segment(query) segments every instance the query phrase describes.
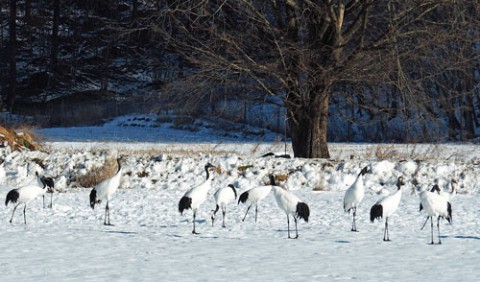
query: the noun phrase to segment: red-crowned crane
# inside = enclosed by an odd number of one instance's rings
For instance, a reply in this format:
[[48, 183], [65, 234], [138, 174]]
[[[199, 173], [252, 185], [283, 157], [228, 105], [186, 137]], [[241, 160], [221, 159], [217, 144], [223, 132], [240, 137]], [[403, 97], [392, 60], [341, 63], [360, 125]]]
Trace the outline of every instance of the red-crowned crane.
[[[288, 238], [297, 239], [298, 237], [297, 218], [302, 218], [307, 223], [310, 214], [310, 210], [308, 205], [300, 200], [298, 197], [289, 191], [282, 187], [275, 185], [275, 179], [273, 175], [269, 175], [270, 180], [272, 185], [273, 192], [278, 206], [284, 211], [287, 216], [287, 222]], [[292, 215], [294, 219], [296, 236], [292, 238], [290, 235], [289, 222], [289, 216]]]
[[25, 204], [23, 212], [24, 218], [24, 222], [26, 225], [26, 211], [27, 205], [34, 199], [45, 192], [46, 186], [42, 187], [34, 184], [31, 184], [17, 189], [13, 189], [7, 193], [5, 204], [7, 206], [9, 202], [16, 204], [13, 210], [11, 218], [9, 223], [12, 223], [15, 211], [20, 204], [23, 203]]
[[249, 205], [243, 218], [242, 221], [245, 221], [247, 215], [250, 209], [254, 204], [255, 206], [255, 222], [257, 222], [258, 206], [259, 202], [263, 200], [271, 191], [272, 189], [272, 185], [263, 185], [265, 186], [260, 186], [249, 189], [243, 192], [239, 197], [238, 204], [242, 203], [246, 204], [250, 204]]
[[37, 183], [40, 187], [44, 187], [44, 186], [48, 189], [45, 189], [43, 195], [42, 194], [43, 200], [43, 208], [45, 208], [45, 193], [50, 193], [51, 195], [51, 199], [50, 203], [48, 207], [51, 208], [53, 207], [53, 199], [54, 185], [54, 181], [51, 177], [41, 176], [37, 173], [39, 172], [35, 172], [35, 175]]
[[433, 234], [433, 217], [437, 218], [438, 244], [441, 244], [439, 223], [441, 218], [445, 218], [449, 223], [452, 223], [452, 207], [450, 202], [437, 193], [440, 191], [438, 185], [434, 185], [433, 189], [437, 192], [422, 191], [419, 195], [421, 203], [420, 210], [425, 210], [431, 220], [431, 242], [430, 244], [434, 245]]
[[378, 201], [371, 207], [370, 214], [370, 219], [373, 224], [375, 219], [385, 218], [385, 223], [384, 236], [383, 241], [390, 241], [389, 237], [388, 224], [388, 220], [391, 215], [395, 212], [399, 205], [401, 198], [402, 193], [401, 188], [405, 184], [404, 180], [401, 175], [397, 180], [397, 190], [394, 192], [384, 197]]
[[212, 223], [212, 227], [213, 227], [215, 219], [216, 214], [220, 208], [221, 207], [223, 216], [222, 227], [225, 228], [225, 224], [226, 208], [227, 204], [236, 200], [237, 195], [235, 187], [231, 184], [230, 184], [226, 187], [224, 187], [217, 190], [214, 194], [214, 198], [216, 203], [216, 207], [211, 217]]
[[344, 197], [343, 206], [345, 212], [349, 212], [352, 210], [353, 214], [353, 218], [351, 231], [357, 231], [355, 222], [356, 212], [357, 208], [363, 199], [365, 190], [363, 180], [363, 176], [367, 173], [371, 173], [371, 169], [369, 166], [365, 166], [360, 172], [357, 177], [355, 181], [347, 190]]
[[180, 200], [178, 204], [178, 210], [182, 215], [184, 210], [191, 209], [193, 210], [193, 227], [192, 234], [197, 234], [195, 227], [195, 223], [197, 210], [200, 206], [205, 200], [210, 189], [211, 189], [212, 185], [211, 186], [212, 179], [210, 176], [209, 170], [216, 168], [212, 164], [208, 163], [204, 167], [206, 174], [206, 180], [199, 185], [190, 188], [184, 195]]
[[102, 201], [106, 201], [104, 221], [104, 225], [112, 225], [110, 221], [110, 212], [109, 203], [113, 195], [119, 187], [122, 173], [123, 169], [120, 162], [121, 158], [117, 158], [117, 163], [118, 169], [115, 175], [110, 178], [104, 180], [96, 185], [92, 190], [90, 194], [90, 205], [93, 210], [96, 204]]
[[[430, 190], [430, 192], [435, 192], [442, 197], [447, 201], [451, 203], [451, 199], [452, 199], [456, 196], [457, 192], [457, 181], [453, 178], [452, 178], [450, 183], [451, 189], [449, 192], [443, 191], [436, 183]], [[429, 217], [427, 215], [427, 218], [423, 225], [422, 226], [421, 230], [423, 230], [424, 227], [428, 221]], [[420, 212], [423, 208], [422, 203], [420, 203]]]

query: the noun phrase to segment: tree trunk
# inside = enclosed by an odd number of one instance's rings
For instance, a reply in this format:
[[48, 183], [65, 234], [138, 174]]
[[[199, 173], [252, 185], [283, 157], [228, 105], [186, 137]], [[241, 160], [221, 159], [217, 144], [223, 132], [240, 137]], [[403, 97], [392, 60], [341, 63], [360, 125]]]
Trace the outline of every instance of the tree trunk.
[[15, 101], [17, 84], [16, 53], [17, 49], [16, 28], [16, 0], [10, 0], [9, 30], [9, 52], [10, 50], [9, 57], [9, 87], [6, 102], [7, 110], [11, 112]]
[[136, 19], [137, 18], [138, 6], [138, 0], [132, 0], [132, 10], [131, 17], [132, 21]]
[[58, 36], [59, 24], [60, 4], [60, 0], [55, 0], [54, 2], [53, 17], [51, 43], [50, 65], [53, 74], [55, 74], [56, 68], [57, 70], [58, 50]]
[[463, 121], [464, 123], [462, 129], [462, 141], [466, 141], [470, 140], [475, 137], [474, 117], [474, 113], [475, 114], [473, 105], [472, 96], [467, 94], [464, 98], [463, 103], [462, 113], [463, 117]]
[[290, 108], [288, 109], [289, 123], [292, 141], [292, 145], [295, 157], [308, 158], [330, 158], [327, 141], [327, 130], [329, 98], [328, 92], [324, 91], [322, 95], [316, 95], [310, 104], [305, 107]]
[[32, 1], [30, 0], [26, 0], [25, 3], [25, 13], [24, 18], [25, 16], [25, 22], [30, 23], [31, 19], [31, 11]]

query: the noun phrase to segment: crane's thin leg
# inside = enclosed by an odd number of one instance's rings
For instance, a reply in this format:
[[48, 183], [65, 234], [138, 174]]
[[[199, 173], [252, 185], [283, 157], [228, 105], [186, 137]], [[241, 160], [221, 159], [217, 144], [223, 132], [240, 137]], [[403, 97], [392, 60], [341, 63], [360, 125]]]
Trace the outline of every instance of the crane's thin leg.
[[429, 243], [433, 245], [434, 244], [433, 237], [433, 218], [434, 217], [430, 216], [431, 222], [431, 243]]
[[227, 207], [223, 206], [222, 207], [223, 220], [222, 227], [224, 228], [226, 227], [225, 222], [226, 212], [226, 208]]
[[51, 194], [51, 199], [50, 206], [48, 207], [53, 208], [53, 191]]
[[441, 239], [439, 225], [440, 217], [437, 217], [437, 224], [438, 238], [438, 244], [441, 244]]
[[423, 229], [426, 225], [430, 217], [428, 215], [426, 219], [426, 220], [422, 226], [421, 229], [422, 231]]
[[288, 238], [292, 238], [290, 237], [289, 222], [289, 216], [287, 213], [287, 226], [288, 234]]
[[16, 205], [14, 206], [16, 207], [14, 207], [10, 221], [11, 224], [14, 216], [14, 214], [17, 208], [20, 204], [20, 203]]
[[109, 201], [107, 201], [105, 211], [104, 221], [104, 225], [113, 225], [110, 222], [110, 214]]
[[245, 219], [251, 207], [251, 204], [247, 209], [247, 210], [242, 220], [243, 221], [245, 221]]
[[295, 238], [296, 240], [298, 238], [298, 234], [297, 223], [297, 217], [294, 216], [295, 226], [296, 235]]
[[192, 234], [200, 234], [198, 233], [197, 233], [195, 229], [195, 225], [196, 213], [197, 209], [194, 209], [193, 214], [193, 227]]
[[352, 227], [351, 231], [358, 232], [356, 228], [356, 224], [355, 220], [356, 214], [356, 208], [357, 207], [353, 208], [353, 218]]
[[258, 207], [258, 205], [256, 205], [255, 210], [255, 224], [257, 221]]
[[43, 200], [43, 207], [45, 210], [45, 195], [42, 196]]
[[384, 236], [383, 241], [390, 241], [389, 237], [388, 224], [388, 216], [387, 218], [386, 216], [385, 221]]
[[27, 205], [25, 202], [25, 206], [23, 211], [24, 217], [24, 223], [27, 224], [26, 219], [26, 209]]

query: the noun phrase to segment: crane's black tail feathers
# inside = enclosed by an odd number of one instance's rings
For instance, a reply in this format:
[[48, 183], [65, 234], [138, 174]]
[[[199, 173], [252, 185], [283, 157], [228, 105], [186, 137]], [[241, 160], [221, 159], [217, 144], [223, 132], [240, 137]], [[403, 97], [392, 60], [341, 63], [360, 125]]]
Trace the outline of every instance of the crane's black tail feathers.
[[6, 197], [5, 205], [7, 206], [9, 202], [16, 203], [17, 203], [19, 196], [19, 194], [17, 190], [15, 189], [10, 191], [9, 191]]
[[90, 205], [93, 210], [94, 208], [96, 203], [99, 203], [96, 198], [96, 193], [97, 195], [96, 189], [92, 189], [92, 190], [90, 194]]
[[379, 220], [383, 215], [383, 206], [381, 205], [373, 205], [370, 211], [370, 221], [373, 223], [375, 219]]
[[238, 205], [240, 202], [245, 203], [247, 201], [248, 197], [248, 191], [244, 192], [240, 195], [238, 202]]
[[304, 219], [305, 222], [308, 222], [309, 214], [310, 216], [310, 211], [309, 207], [306, 203], [300, 202], [298, 203], [297, 204], [297, 209], [296, 207], [297, 213], [296, 211], [297, 217]]
[[42, 176], [40, 179], [43, 185], [48, 187], [51, 188], [55, 188], [54, 185], [54, 180], [50, 177], [48, 177]]
[[178, 207], [180, 213], [183, 214], [183, 211], [191, 208], [192, 199], [188, 197], [182, 197], [179, 202]]
[[446, 218], [449, 223], [452, 224], [453, 219], [452, 216], [452, 207], [450, 202], [447, 202], [447, 208], [448, 216]]

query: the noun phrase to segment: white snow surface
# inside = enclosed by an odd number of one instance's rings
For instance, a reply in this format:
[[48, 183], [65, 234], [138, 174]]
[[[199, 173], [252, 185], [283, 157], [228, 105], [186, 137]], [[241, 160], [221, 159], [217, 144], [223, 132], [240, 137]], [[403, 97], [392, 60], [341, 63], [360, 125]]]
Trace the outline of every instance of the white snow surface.
[[[12, 152], [8, 147], [0, 150], [4, 162], [0, 169], [0, 194], [4, 200], [9, 190], [21, 187], [32, 180], [27, 171], [33, 168], [55, 179], [55, 190], [52, 209], [42, 207], [42, 198], [36, 198], [26, 209], [27, 225], [23, 224], [23, 204], [17, 209], [12, 225], [9, 221], [14, 205], [0, 209], [0, 236], [1, 240], [0, 269], [1, 281], [332, 281], [345, 280], [368, 281], [477, 281], [480, 252], [479, 196], [480, 186], [480, 155], [476, 145], [416, 145], [330, 144], [333, 160], [261, 157], [266, 151], [282, 152], [284, 144], [273, 141], [243, 140], [220, 142], [214, 132], [200, 131], [185, 137], [186, 132], [165, 129], [174, 140], [189, 139], [181, 142], [170, 141], [161, 137], [162, 128], [118, 126], [111, 124], [98, 127], [38, 130], [48, 140], [44, 151]], [[258, 207], [258, 223], [254, 222], [254, 206], [245, 221], [241, 220], [247, 208], [244, 204], [230, 204], [227, 208], [226, 228], [221, 227], [221, 210], [212, 228], [210, 217], [215, 206], [213, 193], [218, 189], [234, 183], [238, 194], [252, 187], [264, 185], [269, 173], [288, 174], [288, 180], [282, 184], [310, 206], [310, 222], [298, 221], [299, 239], [287, 239], [286, 215], [278, 208], [272, 192]], [[95, 166], [101, 166], [113, 150], [124, 156], [121, 183], [110, 204], [112, 226], [103, 226], [104, 202], [92, 210], [89, 205], [90, 187], [80, 187], [70, 179], [74, 175], [84, 174]], [[437, 184], [446, 191], [453, 176], [459, 183], [458, 194], [452, 199], [453, 225], [440, 221], [442, 245], [430, 245], [430, 224], [420, 231], [427, 215], [419, 210], [418, 190]], [[208, 161], [221, 169], [214, 174], [213, 187], [197, 214], [196, 228], [200, 235], [192, 235], [192, 211], [178, 213], [178, 201], [191, 186], [201, 183], [205, 178], [204, 166]], [[396, 180], [402, 174], [406, 182], [399, 208], [389, 220], [390, 242], [382, 242], [384, 221], [371, 223], [369, 219], [370, 207], [383, 196], [394, 191]], [[343, 195], [365, 165], [371, 165], [373, 171], [365, 176], [366, 194], [357, 211], [357, 232], [350, 232], [352, 215], [343, 212]], [[119, 142], [115, 136], [131, 136], [130, 142]], [[86, 129], [89, 133], [89, 142], [81, 141]], [[41, 159], [45, 168], [31, 164]], [[290, 227], [294, 233], [294, 224], [291, 218]], [[437, 242], [436, 227], [433, 239]]]

